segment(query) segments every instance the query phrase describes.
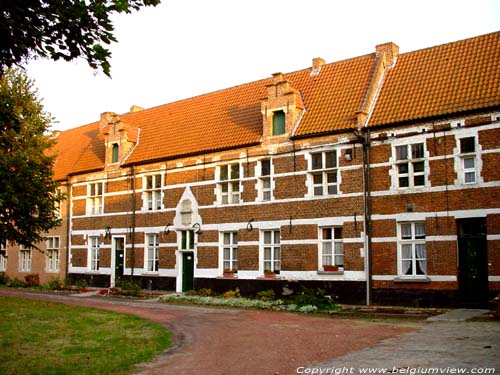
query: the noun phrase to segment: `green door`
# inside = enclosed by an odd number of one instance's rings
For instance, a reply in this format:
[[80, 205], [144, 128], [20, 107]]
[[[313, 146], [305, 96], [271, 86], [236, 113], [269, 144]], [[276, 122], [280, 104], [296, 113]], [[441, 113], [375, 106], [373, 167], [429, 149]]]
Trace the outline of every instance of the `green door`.
[[486, 228], [486, 222], [484, 218], [473, 218], [457, 220], [458, 238], [458, 278], [461, 303], [466, 306], [474, 307], [486, 305], [488, 301], [488, 274], [487, 251]]
[[182, 291], [185, 292], [193, 289], [194, 283], [194, 252], [183, 252], [182, 255]]

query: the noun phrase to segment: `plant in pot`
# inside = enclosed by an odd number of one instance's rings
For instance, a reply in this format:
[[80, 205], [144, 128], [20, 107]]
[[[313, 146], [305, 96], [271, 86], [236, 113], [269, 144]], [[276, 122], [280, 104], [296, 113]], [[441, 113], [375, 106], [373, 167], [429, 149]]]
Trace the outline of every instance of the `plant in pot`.
[[264, 270], [264, 277], [267, 278], [275, 278], [276, 276], [276, 275], [275, 271], [268, 270]]
[[340, 266], [338, 265], [324, 265], [323, 268], [325, 272], [334, 272], [338, 271]]
[[237, 270], [233, 269], [224, 269], [223, 273], [224, 277], [234, 277], [237, 272]]

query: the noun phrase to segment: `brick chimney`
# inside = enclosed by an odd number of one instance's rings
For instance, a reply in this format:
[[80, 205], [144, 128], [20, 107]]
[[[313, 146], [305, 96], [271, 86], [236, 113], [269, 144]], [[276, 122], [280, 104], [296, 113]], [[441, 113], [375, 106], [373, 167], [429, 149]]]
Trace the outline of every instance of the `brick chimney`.
[[319, 74], [322, 67], [325, 63], [325, 60], [319, 57], [317, 57], [312, 59], [312, 65], [311, 76], [313, 76]]
[[387, 43], [381, 44], [376, 46], [376, 57], [380, 57], [385, 56], [386, 64], [389, 67], [394, 65], [396, 61], [397, 57], [399, 53], [399, 47], [395, 44], [393, 42], [389, 42]]

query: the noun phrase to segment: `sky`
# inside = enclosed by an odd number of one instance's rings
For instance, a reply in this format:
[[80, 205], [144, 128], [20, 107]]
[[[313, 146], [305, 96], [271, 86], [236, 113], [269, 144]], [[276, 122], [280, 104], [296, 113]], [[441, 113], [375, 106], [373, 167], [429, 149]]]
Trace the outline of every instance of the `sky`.
[[329, 63], [372, 53], [378, 44], [393, 42], [399, 46], [402, 53], [468, 38], [500, 30], [500, 1], [495, 0], [232, 0], [163, 0], [159, 6], [144, 8], [137, 12], [112, 16], [118, 42], [111, 45], [111, 79], [89, 67], [84, 59], [68, 62], [37, 59], [27, 64], [27, 73], [34, 81], [45, 109], [55, 118], [51, 130], [65, 130], [98, 121], [102, 112], [127, 113], [132, 105], [148, 108], [269, 77], [276, 72], [291, 72], [311, 67], [313, 58], [320, 57]]

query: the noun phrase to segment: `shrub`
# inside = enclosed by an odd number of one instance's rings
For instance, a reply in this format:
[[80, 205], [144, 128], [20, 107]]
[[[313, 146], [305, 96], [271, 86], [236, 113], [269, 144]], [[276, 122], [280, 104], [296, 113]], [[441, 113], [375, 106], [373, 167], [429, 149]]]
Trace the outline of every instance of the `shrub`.
[[126, 291], [130, 293], [128, 294], [136, 295], [142, 288], [142, 286], [139, 281], [136, 281], [132, 279], [121, 279], [117, 280], [116, 286], [120, 288], [124, 291]]
[[9, 280], [7, 286], [16, 288], [23, 287], [24, 285], [24, 283], [20, 280], [16, 278]]
[[224, 298], [235, 298], [240, 297], [240, 289], [238, 288], [235, 290], [230, 290], [226, 291], [223, 295]]
[[79, 290], [80, 289], [84, 289], [88, 287], [88, 284], [86, 280], [85, 279], [81, 279], [76, 282], [76, 285]]
[[318, 288], [315, 290], [306, 287], [302, 287], [302, 290], [298, 293], [290, 298], [290, 303], [298, 306], [299, 307], [314, 306], [321, 310], [330, 310], [338, 308], [332, 297], [326, 294], [325, 290]]
[[9, 281], [9, 277], [4, 273], [0, 273], [0, 285], [8, 285]]
[[206, 297], [213, 296], [216, 294], [209, 288], [201, 288], [203, 289], [195, 290], [190, 290], [184, 293], [187, 295], [190, 296], [197, 296]]
[[45, 286], [46, 288], [52, 290], [57, 290], [62, 288], [62, 284], [61, 280], [57, 277], [54, 277], [45, 284]]
[[271, 301], [275, 300], [276, 296], [274, 291], [272, 289], [268, 289], [270, 290], [261, 291], [257, 293], [257, 298], [263, 301]]
[[28, 287], [39, 286], [40, 284], [39, 275], [37, 274], [28, 274], [30, 275], [26, 275], [24, 279], [25, 279], [25, 286]]

